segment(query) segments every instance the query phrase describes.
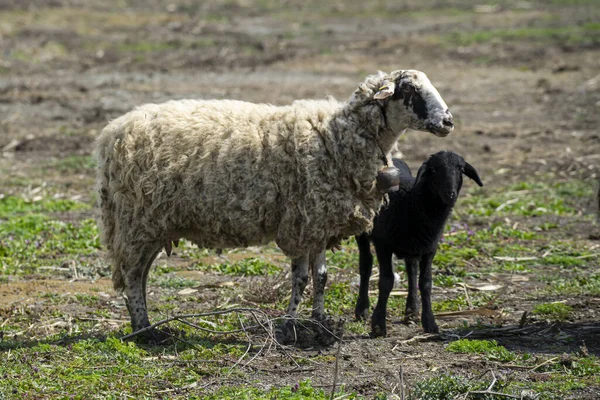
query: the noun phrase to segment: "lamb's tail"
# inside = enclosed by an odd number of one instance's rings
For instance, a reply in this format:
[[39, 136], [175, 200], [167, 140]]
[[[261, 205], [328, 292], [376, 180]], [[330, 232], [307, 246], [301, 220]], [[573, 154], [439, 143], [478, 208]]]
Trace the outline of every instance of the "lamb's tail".
[[115, 194], [111, 188], [111, 169], [113, 160], [115, 144], [118, 136], [117, 134], [119, 129], [118, 125], [113, 122], [104, 128], [96, 143], [96, 149], [94, 155], [97, 165], [97, 173], [96, 178], [97, 192], [99, 196], [98, 200], [101, 213], [101, 217], [98, 222], [101, 234], [101, 241], [107, 252], [107, 258], [112, 265], [113, 274], [112, 275], [113, 285], [116, 290], [123, 290], [124, 284], [121, 269], [117, 262], [115, 255], [115, 247], [117, 238], [116, 225], [117, 220], [115, 198]]

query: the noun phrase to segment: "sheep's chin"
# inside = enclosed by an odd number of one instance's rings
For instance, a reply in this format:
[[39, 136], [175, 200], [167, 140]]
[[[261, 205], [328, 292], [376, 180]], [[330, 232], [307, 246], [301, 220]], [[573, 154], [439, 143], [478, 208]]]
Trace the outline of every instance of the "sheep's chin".
[[430, 126], [429, 128], [428, 126], [428, 131], [438, 137], [445, 137], [449, 135], [453, 130], [453, 129], [436, 128]]

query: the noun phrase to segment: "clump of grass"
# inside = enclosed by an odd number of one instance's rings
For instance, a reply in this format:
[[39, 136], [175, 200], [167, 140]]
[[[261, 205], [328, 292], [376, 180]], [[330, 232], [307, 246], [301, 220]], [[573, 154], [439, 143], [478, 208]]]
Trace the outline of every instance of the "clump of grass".
[[464, 394], [470, 391], [477, 390], [485, 390], [486, 386], [484, 382], [474, 381], [470, 381], [463, 377], [446, 374], [442, 374], [442, 375], [427, 379], [416, 383], [412, 392], [412, 394], [416, 399], [423, 400], [451, 400], [456, 399], [458, 395]]
[[451, 352], [473, 354], [483, 354], [490, 360], [494, 361], [507, 362], [515, 360], [517, 357], [515, 353], [508, 351], [505, 347], [498, 345], [496, 341], [460, 339], [449, 344], [446, 349]]
[[566, 320], [569, 316], [573, 309], [572, 307], [563, 303], [558, 302], [556, 303], [544, 303], [536, 305], [532, 311], [532, 313], [539, 316], [543, 318], [555, 320], [560, 321]]
[[267, 261], [261, 258], [248, 258], [232, 263], [225, 263], [209, 265], [203, 264], [198, 264], [193, 268], [204, 271], [218, 272], [227, 275], [243, 275], [247, 276], [268, 275], [274, 275], [281, 272], [282, 268]]
[[465, 198], [458, 203], [456, 208], [458, 212], [464, 212], [473, 216], [506, 216], [511, 215], [516, 216], [575, 215], [582, 210], [579, 199], [591, 197], [594, 191], [588, 181], [582, 180], [577, 181], [559, 182], [550, 184], [543, 182], [522, 182], [489, 192], [485, 189], [480, 189], [473, 191], [471, 196]]
[[160, 287], [165, 288], [176, 289], [180, 289], [192, 287], [197, 285], [198, 283], [197, 281], [181, 277], [173, 276], [164, 276], [156, 280], [156, 284]]
[[[235, 399], [246, 399], [269, 400], [273, 399], [290, 400], [310, 399], [325, 400], [330, 398], [330, 393], [326, 392], [325, 390], [313, 387], [311, 381], [308, 379], [289, 386], [274, 388], [264, 391], [257, 388], [242, 386], [226, 386], [221, 388], [218, 392], [203, 398], [208, 400]], [[336, 398], [341, 396], [345, 399], [359, 399], [358, 395], [354, 393], [348, 393], [342, 390], [335, 394]]]
[[600, 295], [600, 273], [589, 275], [581, 275], [571, 278], [564, 278], [559, 276], [551, 278], [551, 285], [545, 290], [551, 294], [570, 295], [576, 295], [580, 294], [593, 295]]
[[0, 199], [0, 219], [4, 218], [13, 217], [18, 214], [41, 213], [61, 212], [90, 209], [90, 205], [83, 203], [65, 199], [45, 199], [38, 201], [33, 201], [25, 199], [21, 197], [13, 196], [7, 196]]

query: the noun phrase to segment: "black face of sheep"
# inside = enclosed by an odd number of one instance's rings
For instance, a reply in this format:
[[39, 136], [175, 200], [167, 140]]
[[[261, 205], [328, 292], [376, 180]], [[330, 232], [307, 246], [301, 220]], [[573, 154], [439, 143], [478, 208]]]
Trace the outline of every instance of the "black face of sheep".
[[[400, 122], [402, 126], [415, 130], [428, 131], [440, 137], [444, 137], [450, 134], [454, 128], [454, 122], [453, 117], [439, 93], [423, 72], [414, 70], [402, 70], [395, 73], [380, 89], [374, 99], [385, 99], [389, 98], [385, 104], [387, 117], [390, 125]], [[397, 128], [391, 125], [392, 129]]]
[[425, 163], [419, 169], [416, 179], [417, 183], [422, 180], [427, 186], [428, 191], [433, 194], [447, 206], [452, 207], [455, 203], [462, 187], [463, 179], [463, 174], [475, 181], [479, 186], [483, 186], [476, 170], [460, 156], [454, 153], [442, 151], [434, 155]]
[[372, 336], [385, 336], [387, 332], [386, 319], [388, 299], [394, 283], [392, 256], [395, 255], [405, 261], [408, 280], [408, 293], [405, 316], [407, 320], [419, 319], [418, 294], [420, 290], [422, 309], [421, 322], [426, 333], [437, 333], [438, 329], [432, 310], [431, 300], [432, 278], [432, 261], [434, 257], [447, 220], [456, 201], [463, 183], [463, 174], [474, 180], [479, 186], [483, 185], [476, 170], [461, 157], [451, 152], [442, 151], [434, 155], [420, 167], [416, 179], [413, 179], [409, 167], [402, 160], [394, 159], [395, 166], [402, 171], [400, 190], [390, 195], [389, 203], [374, 220], [374, 227], [370, 234], [364, 233], [356, 238], [360, 255], [360, 288], [355, 310], [356, 319], [367, 318], [369, 306], [368, 289], [373, 260], [369, 242], [374, 244], [380, 268], [378, 301], [371, 319]]

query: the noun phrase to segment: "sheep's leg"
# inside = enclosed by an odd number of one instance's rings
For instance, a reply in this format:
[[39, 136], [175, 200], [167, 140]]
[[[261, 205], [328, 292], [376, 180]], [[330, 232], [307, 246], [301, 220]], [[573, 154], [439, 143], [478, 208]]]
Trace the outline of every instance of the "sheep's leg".
[[432, 309], [431, 297], [432, 281], [432, 262], [435, 252], [422, 257], [420, 261], [420, 268], [419, 285], [421, 293], [422, 309], [422, 315], [421, 319], [424, 331], [428, 333], [438, 333], [439, 331], [437, 324], [436, 324]]
[[308, 281], [308, 276], [309, 256], [307, 254], [292, 260], [292, 293], [289, 305], [287, 310], [287, 314], [291, 319], [285, 322], [282, 327], [280, 336], [278, 336], [278, 341], [285, 344], [291, 343], [295, 343], [297, 339], [296, 325], [294, 320], [297, 315], [297, 309], [302, 299], [303, 293]]
[[394, 278], [392, 260], [393, 253], [387, 248], [383, 246], [379, 247], [376, 246], [376, 254], [380, 265], [379, 292], [378, 301], [372, 315], [371, 324], [372, 331], [371, 335], [375, 337], [387, 335], [386, 321], [387, 309], [387, 304], [389, 296], [394, 284]]
[[418, 266], [418, 259], [411, 259], [405, 259], [405, 265], [407, 274], [408, 284], [408, 295], [406, 303], [405, 316], [405, 321], [409, 322], [413, 320], [418, 320], [419, 313], [418, 289], [417, 284], [419, 267]]
[[121, 264], [121, 269], [124, 282], [124, 289], [127, 299], [126, 301], [131, 320], [132, 330], [137, 331], [150, 325], [146, 304], [146, 289], [148, 272], [152, 263], [158, 252], [154, 247], [147, 247], [136, 253], [139, 257]]
[[160, 251], [160, 249], [154, 252], [150, 257], [150, 258], [146, 260], [146, 265], [144, 270], [142, 284], [143, 282], [143, 289], [142, 289], [144, 297], [144, 303], [147, 308], [147, 298], [146, 300], [147, 292], [147, 281], [150, 269], [151, 269], [152, 264]]
[[324, 302], [324, 291], [327, 280], [326, 257], [325, 249], [316, 253], [311, 253], [309, 259], [311, 269], [312, 267], [313, 285], [313, 303], [312, 318], [321, 321], [325, 319]]
[[360, 279], [359, 294], [355, 309], [355, 316], [357, 320], [367, 319], [370, 305], [368, 294], [369, 283], [372, 272], [373, 261], [373, 257], [371, 253], [368, 235], [364, 233], [356, 237], [359, 253]]
[[287, 311], [288, 315], [294, 318], [296, 317], [298, 307], [302, 299], [303, 293], [308, 281], [308, 261], [309, 263], [308, 255], [304, 255], [292, 260], [292, 296]]

